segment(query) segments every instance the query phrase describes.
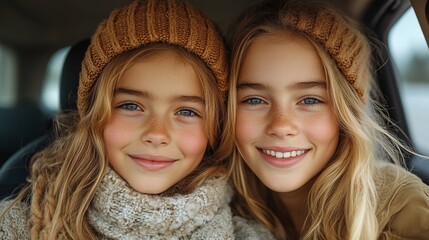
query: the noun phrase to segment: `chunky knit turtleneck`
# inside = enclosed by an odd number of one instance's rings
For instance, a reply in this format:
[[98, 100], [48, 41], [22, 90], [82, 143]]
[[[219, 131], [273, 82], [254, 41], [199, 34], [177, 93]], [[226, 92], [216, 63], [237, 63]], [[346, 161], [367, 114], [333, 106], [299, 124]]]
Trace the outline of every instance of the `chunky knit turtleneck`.
[[[224, 179], [214, 178], [208, 179], [191, 193], [186, 195], [177, 194], [169, 197], [157, 195], [142, 194], [135, 191], [113, 170], [109, 169], [97, 191], [87, 213], [87, 218], [92, 228], [98, 235], [97, 239], [124, 239], [129, 240], [140, 239], [255, 239], [274, 240], [273, 235], [262, 224], [236, 216], [232, 215], [229, 204], [232, 194], [231, 188]], [[30, 239], [28, 222], [30, 211], [29, 206], [24, 203], [19, 202], [8, 211], [0, 221], [0, 239]], [[0, 214], [8, 207], [11, 201], [0, 201]]]
[[101, 237], [112, 239], [148, 239], [155, 238], [182, 239], [180, 238], [195, 239], [207, 238], [226, 239], [233, 238], [233, 231], [232, 216], [228, 205], [233, 192], [224, 179], [209, 178], [203, 185], [186, 195], [177, 194], [169, 197], [157, 195], [142, 194], [134, 190], [113, 170], [109, 169], [94, 197], [88, 213], [89, 222]]

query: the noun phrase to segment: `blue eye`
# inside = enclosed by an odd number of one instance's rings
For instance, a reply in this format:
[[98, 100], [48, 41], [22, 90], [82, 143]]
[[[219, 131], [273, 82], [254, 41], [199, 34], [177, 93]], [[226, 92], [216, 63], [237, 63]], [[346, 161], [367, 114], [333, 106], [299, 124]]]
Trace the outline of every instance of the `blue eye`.
[[195, 111], [188, 109], [179, 109], [181, 110], [177, 111], [177, 114], [183, 116], [188, 117], [192, 117], [199, 116]]
[[119, 108], [129, 111], [137, 111], [142, 109], [136, 104], [132, 103], [123, 103], [125, 104], [121, 104], [119, 107]]
[[243, 102], [251, 105], [257, 105], [265, 103], [266, 102], [261, 99], [257, 98], [249, 98], [247, 99]]
[[321, 103], [321, 101], [315, 98], [307, 98], [303, 99], [300, 103], [301, 104], [308, 105], [312, 105], [316, 104]]

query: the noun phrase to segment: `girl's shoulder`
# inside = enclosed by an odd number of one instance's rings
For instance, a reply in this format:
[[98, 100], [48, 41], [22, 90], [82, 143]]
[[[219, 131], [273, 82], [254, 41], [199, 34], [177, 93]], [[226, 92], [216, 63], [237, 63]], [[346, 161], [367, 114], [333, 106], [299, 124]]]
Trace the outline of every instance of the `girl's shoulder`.
[[400, 166], [390, 163], [385, 162], [381, 162], [376, 164], [374, 175], [374, 180], [376, 187], [378, 193], [380, 198], [384, 197], [388, 197], [392, 194], [394, 195], [399, 191], [401, 192], [406, 191], [410, 191], [418, 194], [427, 196], [429, 191], [429, 186], [423, 183], [421, 179], [404, 168]]
[[13, 203], [12, 199], [7, 201], [0, 201], [0, 239], [29, 239], [27, 224], [27, 221], [29, 216], [28, 211], [28, 207], [24, 203], [18, 202], [12, 206], [9, 206]]
[[[405, 182], [413, 182], [418, 181], [416, 182], [421, 182], [420, 178], [413, 174], [404, 168], [398, 165], [388, 162], [377, 162], [375, 166], [375, 171], [374, 173], [376, 184], [381, 183], [379, 184], [384, 183], [387, 181], [400, 181], [395, 183], [401, 183]], [[396, 182], [391, 182], [394, 183]]]
[[271, 232], [262, 224], [254, 220], [245, 219], [245, 218], [239, 216], [235, 216], [233, 217], [234, 229], [234, 234], [236, 239], [250, 239], [273, 240], [275, 239]]
[[393, 164], [381, 164], [376, 167], [375, 180], [378, 196], [377, 217], [379, 221], [379, 226], [383, 236], [389, 239], [397, 237], [398, 238], [426, 239], [429, 234], [429, 200], [429, 186], [423, 183], [418, 177], [404, 169]]

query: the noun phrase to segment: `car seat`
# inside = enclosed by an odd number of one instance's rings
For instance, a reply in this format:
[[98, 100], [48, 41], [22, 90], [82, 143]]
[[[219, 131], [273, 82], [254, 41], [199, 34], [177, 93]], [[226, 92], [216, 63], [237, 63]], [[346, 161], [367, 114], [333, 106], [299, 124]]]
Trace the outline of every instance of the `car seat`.
[[420, 157], [416, 156], [413, 157], [407, 161], [407, 168], [413, 173], [422, 179], [422, 181], [428, 185], [429, 185], [429, 159], [424, 159]]
[[[13, 154], [23, 146], [24, 146], [36, 138], [43, 135], [46, 131], [46, 121], [48, 118], [42, 111], [37, 103], [29, 102], [20, 102], [11, 107], [0, 107], [0, 166]], [[31, 124], [27, 124], [29, 119], [31, 119]]]
[[[23, 147], [9, 158], [0, 168], [0, 199], [13, 195], [19, 191], [25, 183], [29, 172], [28, 165], [33, 155], [47, 146], [52, 140], [48, 133], [39, 137]], [[76, 105], [78, 84], [81, 67], [81, 63], [83, 59], [90, 42], [88, 38], [77, 43], [71, 47], [65, 59], [60, 79], [60, 107], [62, 111], [67, 110], [73, 110], [77, 109]]]

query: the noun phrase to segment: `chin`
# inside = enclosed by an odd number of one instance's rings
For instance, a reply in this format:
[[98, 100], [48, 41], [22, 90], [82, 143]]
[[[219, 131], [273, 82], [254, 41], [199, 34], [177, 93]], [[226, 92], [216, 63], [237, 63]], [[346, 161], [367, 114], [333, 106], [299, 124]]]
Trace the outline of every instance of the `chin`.
[[166, 187], [158, 187], [150, 186], [152, 187], [138, 185], [134, 185], [130, 184], [131, 187], [136, 191], [143, 194], [150, 194], [154, 195], [156, 194], [160, 194], [164, 192], [170, 188]]

